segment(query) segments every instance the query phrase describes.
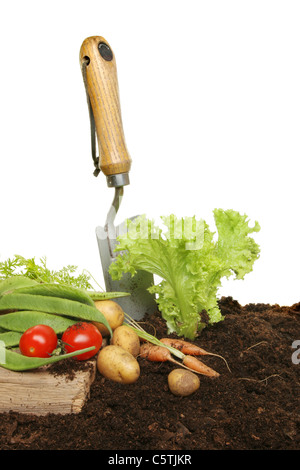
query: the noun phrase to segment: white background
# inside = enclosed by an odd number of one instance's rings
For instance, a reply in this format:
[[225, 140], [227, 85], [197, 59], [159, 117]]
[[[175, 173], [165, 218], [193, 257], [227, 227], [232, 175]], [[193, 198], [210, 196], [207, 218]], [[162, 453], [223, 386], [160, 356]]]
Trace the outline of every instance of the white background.
[[219, 295], [231, 295], [241, 303], [259, 302], [289, 305], [299, 301], [300, 224], [299, 219], [299, 179], [298, 164], [300, 149], [300, 1], [273, 1], [129, 0], [84, 1], [54, 0], [48, 2], [17, 0], [0, 4], [1, 87], [0, 190], [1, 211], [0, 261], [17, 254], [29, 257], [46, 256], [51, 270], [71, 263], [90, 271], [101, 285], [102, 274], [94, 227], [103, 224], [113, 196], [113, 190], [107, 187], [104, 175], [94, 178], [90, 148], [89, 121], [85, 93], [79, 63], [79, 48], [87, 36], [101, 35], [110, 43], [117, 61], [122, 113], [127, 145], [132, 158], [131, 183], [126, 189], [117, 222], [142, 212], [154, 218], [171, 213], [201, 217], [213, 226], [212, 211], [215, 207], [238, 210], [261, 224], [261, 232], [254, 237], [261, 247], [261, 256], [244, 281], [225, 281]]

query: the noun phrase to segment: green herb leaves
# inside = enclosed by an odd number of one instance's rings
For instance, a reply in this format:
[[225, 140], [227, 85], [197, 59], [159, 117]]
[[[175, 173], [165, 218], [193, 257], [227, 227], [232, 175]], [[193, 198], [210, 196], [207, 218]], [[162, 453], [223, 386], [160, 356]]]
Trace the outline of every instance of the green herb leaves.
[[168, 217], [160, 217], [167, 230], [163, 231], [144, 215], [133, 221], [128, 221], [128, 232], [118, 238], [119, 242], [118, 251], [126, 251], [117, 257], [115, 262], [110, 266], [110, 273], [113, 279], [120, 279], [125, 272], [130, 272], [133, 276], [137, 270], [145, 270], [158, 276], [161, 280], [158, 284], [151, 286], [150, 291], [156, 294], [158, 306], [170, 332], [174, 331], [180, 336], [192, 339], [207, 325], [201, 320], [201, 312], [205, 309], [210, 325], [223, 319], [217, 303], [217, 294], [222, 278], [234, 275], [236, 279], [243, 279], [246, 273], [252, 271], [254, 261], [259, 257], [259, 247], [249, 234], [260, 230], [259, 223], [255, 223], [254, 227], [250, 227], [246, 216], [232, 210], [214, 209], [214, 218], [218, 233], [218, 240], [204, 220], [198, 220], [194, 217], [188, 217], [179, 219], [172, 215]]
[[40, 259], [39, 263], [35, 261], [35, 258], [31, 258], [27, 259], [19, 255], [15, 255], [14, 257], [0, 263], [0, 280], [8, 278], [12, 276], [19, 275], [42, 282], [64, 284], [79, 288], [86, 289], [92, 288], [90, 281], [90, 276], [84, 273], [84, 272], [77, 274], [77, 266], [69, 265], [57, 271], [49, 269], [46, 264], [46, 256]]

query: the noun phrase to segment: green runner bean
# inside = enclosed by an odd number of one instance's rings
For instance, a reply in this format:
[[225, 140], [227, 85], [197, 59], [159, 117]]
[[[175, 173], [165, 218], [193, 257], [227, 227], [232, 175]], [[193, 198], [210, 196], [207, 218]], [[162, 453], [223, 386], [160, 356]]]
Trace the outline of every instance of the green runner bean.
[[102, 300], [108, 300], [121, 297], [129, 296], [130, 294], [131, 293], [119, 292], [105, 292], [91, 291], [87, 291], [89, 295], [92, 299], [93, 301]]
[[39, 295], [23, 294], [12, 293], [0, 297], [0, 311], [9, 309], [22, 310], [40, 311], [53, 314], [66, 316], [79, 319], [79, 320], [94, 321], [105, 324], [112, 336], [112, 331], [110, 326], [104, 315], [94, 306], [86, 305], [76, 301], [71, 300]]
[[14, 371], [23, 371], [27, 370], [34, 369], [66, 359], [80, 354], [95, 349], [95, 346], [90, 347], [75, 351], [74, 352], [56, 356], [55, 355], [48, 358], [43, 358], [31, 357], [25, 356], [17, 352], [4, 348], [0, 342], [0, 366], [6, 369]]
[[15, 331], [5, 331], [7, 332], [0, 333], [0, 343], [3, 342], [6, 347], [11, 347], [18, 346], [19, 344], [20, 339], [22, 335], [23, 334]]
[[77, 322], [79, 320], [70, 319], [66, 317], [39, 311], [34, 311], [27, 310], [23, 311], [19, 311], [0, 315], [0, 327], [10, 331], [14, 331], [23, 333], [29, 328], [36, 325], [43, 324], [52, 327], [57, 334], [63, 332], [70, 326]]
[[37, 281], [34, 280], [24, 276], [18, 275], [16, 275], [0, 281], [0, 295], [13, 291], [15, 289], [29, 286], [38, 285]]
[[19, 288], [14, 291], [15, 293], [19, 293], [57, 297], [77, 301], [83, 303], [87, 305], [94, 306], [94, 302], [85, 290], [61, 284], [49, 283], [44, 283], [31, 286]]

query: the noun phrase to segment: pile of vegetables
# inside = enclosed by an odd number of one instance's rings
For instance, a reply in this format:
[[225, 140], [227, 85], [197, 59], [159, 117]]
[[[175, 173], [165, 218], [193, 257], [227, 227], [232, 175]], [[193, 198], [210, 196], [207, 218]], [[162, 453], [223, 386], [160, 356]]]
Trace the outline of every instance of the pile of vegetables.
[[125, 384], [135, 383], [139, 378], [141, 372], [139, 358], [160, 362], [169, 361], [181, 366], [171, 372], [168, 378], [169, 389], [176, 395], [185, 396], [199, 389], [200, 381], [196, 374], [201, 374], [212, 378], [219, 377], [218, 373], [201, 362], [194, 356], [210, 354], [186, 341], [163, 338], [159, 340], [148, 333], [124, 311], [112, 297], [123, 296], [127, 293], [110, 293], [91, 291], [64, 284], [41, 282], [23, 275], [14, 275], [0, 281], [0, 366], [15, 371], [23, 371], [33, 369], [72, 357], [80, 361], [95, 357], [98, 370], [107, 379]]
[[217, 293], [222, 279], [232, 276], [236, 279], [243, 279], [246, 274], [252, 271], [253, 263], [259, 258], [260, 248], [253, 238], [248, 235], [261, 229], [257, 221], [251, 228], [247, 216], [232, 210], [215, 209], [213, 213], [218, 234], [217, 239], [204, 220], [198, 220], [194, 217], [188, 217], [179, 219], [174, 215], [160, 218], [167, 229], [165, 232], [152, 221], [143, 216], [133, 220], [128, 220], [128, 232], [118, 237], [119, 243], [116, 250], [121, 252], [110, 267], [110, 274], [114, 280], [121, 279], [124, 273], [129, 273], [133, 275], [139, 270], [149, 271], [161, 279], [158, 284], [151, 286], [149, 290], [156, 295], [159, 310], [166, 322], [169, 333], [174, 332], [179, 336], [192, 340], [197, 336], [206, 325], [201, 316], [201, 312], [205, 311], [208, 318], [207, 324], [214, 324], [223, 319], [218, 303]]
[[41, 282], [26, 275], [16, 275], [5, 277], [0, 283], [0, 365], [7, 369], [18, 371], [32, 369], [71, 357], [75, 357], [81, 360], [90, 358], [98, 352], [102, 344], [102, 336], [99, 328], [99, 324], [112, 336], [112, 330], [104, 315], [96, 306], [95, 302], [100, 299], [109, 299], [113, 297], [127, 295], [126, 293], [111, 293], [91, 291], [69, 285], [52, 282]]

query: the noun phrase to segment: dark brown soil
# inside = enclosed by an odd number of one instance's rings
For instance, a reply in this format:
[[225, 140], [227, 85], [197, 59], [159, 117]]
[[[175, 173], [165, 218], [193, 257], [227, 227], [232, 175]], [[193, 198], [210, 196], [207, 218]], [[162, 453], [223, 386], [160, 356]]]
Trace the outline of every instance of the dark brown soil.
[[[289, 307], [264, 304], [250, 304], [242, 307], [238, 302], [229, 297], [220, 299], [220, 306], [226, 319], [218, 324], [203, 331], [197, 343], [207, 350], [222, 355], [227, 359], [231, 373], [223, 360], [216, 357], [205, 357], [204, 362], [220, 372], [220, 378], [212, 379], [202, 376], [200, 389], [191, 396], [183, 398], [172, 395], [168, 388], [167, 375], [176, 365], [169, 363], [150, 363], [140, 358], [141, 376], [135, 384], [125, 386], [106, 380], [98, 372], [88, 400], [81, 414], [61, 416], [50, 414], [45, 417], [38, 417], [14, 413], [0, 414], [0, 450], [7, 450], [145, 450], [181, 450], [298, 450], [300, 446], [299, 430], [300, 426], [299, 389], [300, 365], [292, 363], [293, 342], [300, 339], [300, 303]], [[166, 334], [165, 325], [158, 313], [146, 321], [156, 328], [158, 338]], [[67, 366], [73, 370], [81, 365], [70, 360]], [[62, 363], [53, 367], [53, 372], [62, 373]]]

